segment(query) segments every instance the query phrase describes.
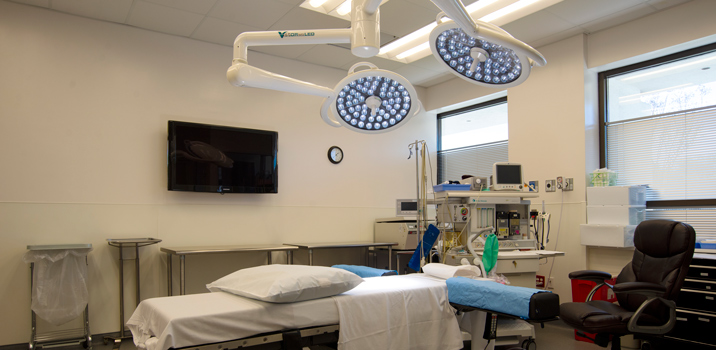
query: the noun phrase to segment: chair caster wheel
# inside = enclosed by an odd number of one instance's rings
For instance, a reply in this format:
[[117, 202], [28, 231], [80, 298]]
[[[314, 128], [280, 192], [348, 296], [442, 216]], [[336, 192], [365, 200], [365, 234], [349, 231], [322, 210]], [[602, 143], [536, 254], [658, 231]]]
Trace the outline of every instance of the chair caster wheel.
[[522, 349], [529, 350], [535, 350], [537, 349], [536, 342], [532, 339], [528, 339], [522, 342]]

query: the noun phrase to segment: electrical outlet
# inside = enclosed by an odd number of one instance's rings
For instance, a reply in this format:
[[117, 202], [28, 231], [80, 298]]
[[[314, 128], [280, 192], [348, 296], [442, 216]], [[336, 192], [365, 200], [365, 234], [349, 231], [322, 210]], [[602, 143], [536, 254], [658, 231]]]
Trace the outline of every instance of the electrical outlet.
[[547, 285], [547, 289], [554, 289], [554, 277], [549, 277], [549, 280]]
[[564, 184], [563, 190], [566, 191], [573, 191], [573, 178], [566, 178]]
[[556, 185], [555, 180], [546, 180], [545, 183], [546, 192], [555, 192], [556, 190]]
[[558, 178], [557, 176], [556, 183], [557, 189], [563, 189], [563, 177], [559, 176]]
[[529, 192], [539, 192], [539, 181], [529, 181], [528, 184], [529, 188]]

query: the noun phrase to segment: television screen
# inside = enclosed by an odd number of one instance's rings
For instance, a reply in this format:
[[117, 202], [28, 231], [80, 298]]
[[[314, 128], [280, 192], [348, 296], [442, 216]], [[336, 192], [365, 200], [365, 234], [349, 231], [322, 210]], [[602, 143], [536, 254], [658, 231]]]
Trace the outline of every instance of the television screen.
[[172, 191], [183, 191], [229, 193], [277, 193], [278, 185], [277, 162], [278, 132], [174, 121], [168, 121], [168, 189]]

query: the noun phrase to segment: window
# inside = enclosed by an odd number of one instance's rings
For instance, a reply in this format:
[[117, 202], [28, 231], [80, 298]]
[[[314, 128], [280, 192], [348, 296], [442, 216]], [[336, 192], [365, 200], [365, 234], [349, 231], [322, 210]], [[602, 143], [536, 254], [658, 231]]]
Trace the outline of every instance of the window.
[[600, 96], [602, 100], [602, 136], [601, 166], [617, 172], [617, 185], [648, 184], [647, 199], [647, 219], [663, 218], [686, 222], [692, 225], [700, 237], [716, 237], [716, 43], [700, 48], [622, 68], [600, 73]]
[[450, 180], [460, 180], [463, 175], [468, 175], [488, 177], [492, 174], [492, 165], [497, 162], [508, 162], [508, 134], [507, 97], [440, 114], [438, 118], [438, 183]]

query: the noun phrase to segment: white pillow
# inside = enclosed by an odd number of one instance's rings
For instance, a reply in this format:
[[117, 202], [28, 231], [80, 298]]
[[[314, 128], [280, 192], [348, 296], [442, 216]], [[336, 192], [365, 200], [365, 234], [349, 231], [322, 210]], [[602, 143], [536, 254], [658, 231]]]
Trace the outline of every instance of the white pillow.
[[363, 282], [362, 278], [351, 272], [337, 268], [317, 266], [274, 264], [242, 269], [221, 278], [207, 285], [208, 289], [212, 292], [222, 291], [257, 300], [278, 303], [294, 302], [321, 298], [336, 295], [352, 289]]
[[424, 273], [429, 275], [443, 279], [446, 279], [454, 277], [465, 277], [473, 279], [480, 277], [481, 273], [479, 267], [472, 265], [463, 265], [455, 266], [438, 263], [429, 263], [422, 267]]

